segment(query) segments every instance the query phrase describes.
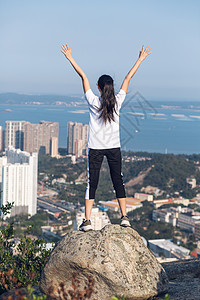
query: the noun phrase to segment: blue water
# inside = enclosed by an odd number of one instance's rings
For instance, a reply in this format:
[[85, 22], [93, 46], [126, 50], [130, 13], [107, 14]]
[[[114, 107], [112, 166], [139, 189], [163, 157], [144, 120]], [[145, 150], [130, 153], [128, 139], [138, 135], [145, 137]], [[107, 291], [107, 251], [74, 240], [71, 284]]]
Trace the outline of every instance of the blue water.
[[[120, 118], [121, 144], [123, 150], [141, 151], [167, 153], [172, 153], [176, 154], [180, 153], [191, 154], [200, 152], [200, 102], [186, 102], [172, 101], [168, 102], [154, 101], [149, 102], [141, 99], [135, 100], [133, 101], [127, 101], [121, 111]], [[67, 122], [72, 121], [85, 123], [89, 123], [89, 115], [87, 107], [83, 105], [75, 107], [37, 106], [14, 105], [0, 105], [0, 125], [5, 127], [5, 120], [22, 120], [29, 121], [33, 123], [37, 123], [41, 120], [59, 122], [59, 147], [67, 147]]]

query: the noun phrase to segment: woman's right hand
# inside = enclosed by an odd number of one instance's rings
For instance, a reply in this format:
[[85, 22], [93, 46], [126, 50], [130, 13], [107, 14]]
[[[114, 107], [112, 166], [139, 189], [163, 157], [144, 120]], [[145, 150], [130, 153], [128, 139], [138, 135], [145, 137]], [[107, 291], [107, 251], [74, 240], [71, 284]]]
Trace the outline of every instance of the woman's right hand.
[[149, 52], [151, 48], [150, 49], [148, 45], [147, 47], [144, 51], [144, 44], [142, 47], [142, 51], [140, 51], [139, 58], [139, 60], [143, 61], [151, 52]]
[[66, 47], [64, 44], [60, 47], [63, 49], [61, 51], [65, 56], [69, 61], [72, 57], [71, 48], [70, 49], [66, 43]]

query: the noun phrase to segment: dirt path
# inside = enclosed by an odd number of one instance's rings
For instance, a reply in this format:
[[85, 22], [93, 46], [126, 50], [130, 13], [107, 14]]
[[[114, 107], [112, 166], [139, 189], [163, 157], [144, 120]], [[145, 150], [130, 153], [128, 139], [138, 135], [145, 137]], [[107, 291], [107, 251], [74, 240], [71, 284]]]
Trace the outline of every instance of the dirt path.
[[80, 174], [78, 178], [74, 181], [77, 181], [75, 182], [85, 180], [86, 182], [87, 176], [87, 171], [84, 171], [84, 172]]
[[129, 181], [124, 185], [128, 188], [134, 187], [133, 186], [138, 184], [142, 184], [145, 177], [149, 172], [150, 172], [151, 168], [150, 166], [146, 171], [142, 171], [138, 174], [139, 175], [135, 177]]

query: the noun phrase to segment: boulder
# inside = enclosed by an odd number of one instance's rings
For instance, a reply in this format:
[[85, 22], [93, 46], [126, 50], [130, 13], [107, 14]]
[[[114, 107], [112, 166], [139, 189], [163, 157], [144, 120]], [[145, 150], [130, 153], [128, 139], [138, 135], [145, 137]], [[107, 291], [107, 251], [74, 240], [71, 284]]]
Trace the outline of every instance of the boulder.
[[125, 228], [118, 225], [108, 225], [99, 231], [82, 232], [78, 231], [74, 231], [66, 235], [57, 245], [52, 252], [48, 261], [45, 266], [41, 276], [40, 288], [44, 293], [49, 294], [52, 287], [54, 287], [53, 295], [56, 297], [60, 285], [67, 292], [72, 289], [72, 283], [75, 272], [80, 284], [79, 290], [83, 290], [87, 283], [90, 276], [94, 281], [94, 292], [91, 299], [104, 300], [111, 299], [112, 296], [125, 297], [126, 300], [130, 299], [147, 299], [167, 291], [168, 287], [168, 279], [164, 269], [144, 244], [142, 239], [138, 233], [131, 228]]

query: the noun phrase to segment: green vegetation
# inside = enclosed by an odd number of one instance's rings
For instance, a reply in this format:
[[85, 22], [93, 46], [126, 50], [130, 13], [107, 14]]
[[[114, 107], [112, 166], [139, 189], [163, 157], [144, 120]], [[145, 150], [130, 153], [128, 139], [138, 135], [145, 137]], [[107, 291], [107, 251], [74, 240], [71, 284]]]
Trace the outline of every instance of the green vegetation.
[[123, 169], [124, 181], [127, 182], [131, 179], [137, 176], [141, 171], [145, 171], [146, 170], [153, 165], [151, 160], [147, 160], [145, 161], [137, 161], [123, 162]]
[[40, 211], [38, 211], [38, 213], [30, 218], [26, 215], [21, 214], [13, 217], [9, 218], [8, 222], [11, 224], [13, 224], [15, 229], [15, 236], [18, 237], [22, 238], [25, 230], [26, 230], [26, 228], [31, 226], [32, 227], [31, 232], [31, 234], [37, 236], [37, 237], [41, 237], [42, 233], [41, 226], [45, 226], [49, 217], [49, 216], [46, 212]]
[[[124, 158], [136, 156], [150, 158], [150, 159], [135, 161], [131, 161], [126, 162], [126, 159], [123, 160], [122, 169], [124, 177], [124, 182], [126, 183], [137, 176], [142, 172], [144, 172], [149, 169], [149, 172], [144, 177], [142, 181], [134, 185], [131, 189], [127, 188], [127, 196], [133, 196], [133, 192], [139, 192], [142, 187], [153, 186], [163, 191], [163, 195], [158, 198], [169, 196], [173, 197], [175, 192], [179, 192], [181, 196], [188, 198], [192, 198], [200, 191], [198, 187], [193, 189], [186, 182], [186, 178], [193, 176], [197, 179], [197, 185], [200, 184], [200, 173], [197, 162], [200, 161], [200, 155], [181, 155], [137, 152], [126, 152], [122, 151]], [[79, 201], [82, 205], [84, 202], [84, 196], [86, 185], [86, 179], [83, 175], [85, 179], [82, 184], [75, 184], [74, 181], [82, 174], [86, 171], [86, 161], [75, 164], [72, 164], [70, 158], [55, 159], [48, 156], [39, 156], [39, 177], [42, 181], [44, 177], [48, 177], [44, 181], [47, 186], [52, 186], [52, 180], [56, 178], [63, 177], [63, 173], [66, 177], [66, 185], [58, 184], [54, 186], [59, 192], [58, 198], [68, 201], [76, 203]], [[105, 158], [101, 169], [99, 183], [96, 195], [96, 202], [103, 200], [110, 200], [115, 198], [115, 194], [110, 177], [109, 167]]]
[[[138, 175], [140, 171], [144, 171], [151, 167], [150, 171], [145, 177], [142, 184], [134, 187], [138, 189], [148, 186], [148, 185], [157, 187], [173, 197], [174, 192], [180, 191], [180, 195], [190, 198], [194, 197], [198, 191], [198, 189], [192, 189], [186, 182], [186, 178], [193, 176], [197, 179], [197, 184], [200, 183], [200, 172], [195, 165], [195, 161], [190, 156], [169, 154], [149, 153], [147, 157], [151, 157], [151, 160], [131, 162], [123, 163], [124, 170], [123, 170], [125, 182], [129, 181], [133, 177]], [[140, 156], [145, 156], [143, 152]], [[133, 152], [132, 156], [136, 154]], [[130, 157], [131, 155], [130, 151], [129, 153]]]
[[[29, 284], [34, 285], [38, 284], [40, 279], [40, 275], [50, 253], [50, 251], [46, 249], [46, 245], [42, 239], [31, 239], [30, 236], [31, 231], [31, 227], [28, 227], [24, 233], [22, 238], [15, 244], [15, 233], [13, 227], [13, 223], [8, 223], [8, 225], [2, 225], [0, 229], [0, 293], [1, 294], [6, 291], [14, 288], [28, 286]], [[13, 204], [8, 204], [0, 208], [4, 216], [7, 215], [11, 208]]]
[[[81, 162], [76, 164], [72, 164], [71, 161], [70, 157], [66, 157], [59, 159], [46, 155], [39, 155], [38, 161], [39, 173], [39, 174], [42, 173], [46, 174], [49, 178], [49, 183], [52, 179], [62, 177], [63, 173], [67, 175], [67, 182], [69, 182], [75, 180], [80, 174], [86, 170], [86, 162]], [[41, 178], [41, 175], [39, 175], [39, 178]]]
[[75, 185], [76, 184], [71, 184], [66, 187], [58, 187], [58, 193], [59, 191], [58, 198], [62, 200], [66, 200], [67, 202], [78, 203], [78, 202], [83, 205], [85, 200], [84, 197], [86, 187], [86, 183], [81, 184]]
[[132, 228], [133, 228], [142, 236], [146, 239], [148, 240], [153, 239], [158, 239], [156, 238], [163, 239], [169, 239], [173, 237], [174, 235], [174, 228], [172, 225], [160, 222], [154, 222], [152, 219], [152, 212], [154, 208], [153, 207], [148, 201], [144, 201], [143, 203], [143, 207], [137, 209], [133, 211], [128, 214], [131, 221]]

